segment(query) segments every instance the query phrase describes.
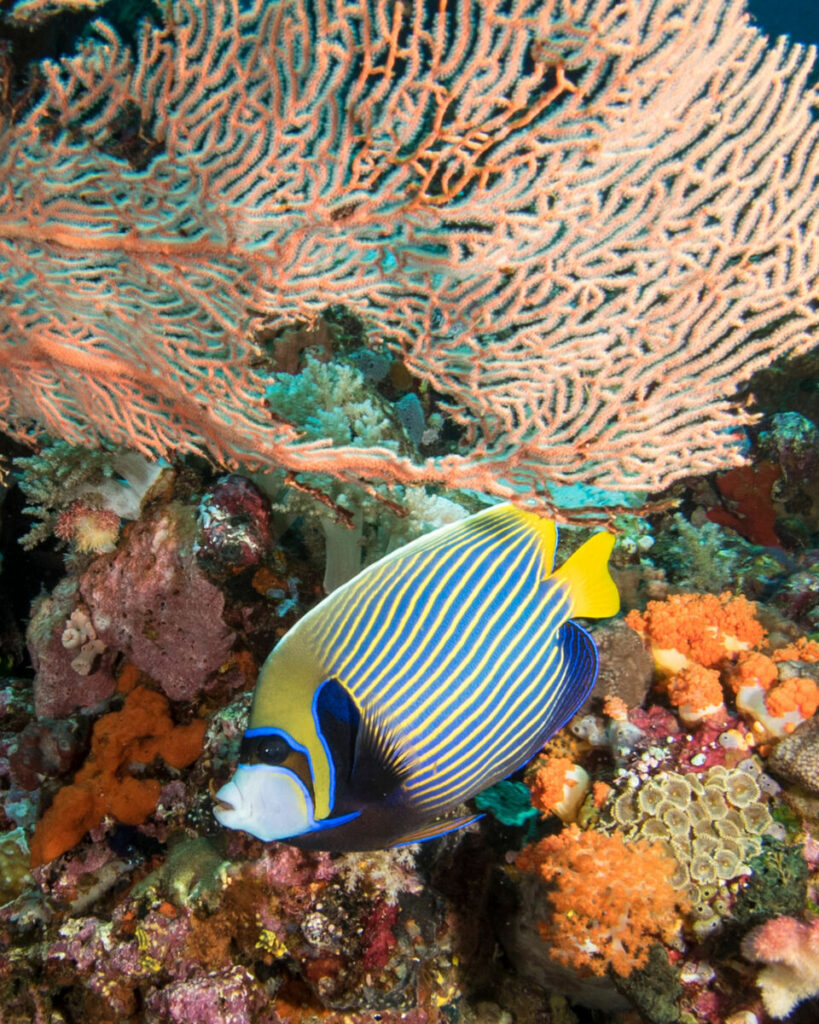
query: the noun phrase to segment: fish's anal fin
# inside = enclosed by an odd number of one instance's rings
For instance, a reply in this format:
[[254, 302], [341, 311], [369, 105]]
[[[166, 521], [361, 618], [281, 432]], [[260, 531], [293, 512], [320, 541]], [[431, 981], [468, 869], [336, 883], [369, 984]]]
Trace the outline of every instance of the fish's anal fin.
[[609, 571], [608, 560], [615, 542], [615, 537], [604, 530], [594, 535], [572, 554], [552, 575], [549, 579], [564, 582], [570, 595], [570, 616], [584, 618], [604, 618], [616, 615], [620, 607], [619, 593]]
[[436, 838], [460, 829], [482, 818], [484, 814], [475, 814], [473, 815], [465, 815], [454, 818], [433, 821], [407, 833], [390, 845], [392, 849]]

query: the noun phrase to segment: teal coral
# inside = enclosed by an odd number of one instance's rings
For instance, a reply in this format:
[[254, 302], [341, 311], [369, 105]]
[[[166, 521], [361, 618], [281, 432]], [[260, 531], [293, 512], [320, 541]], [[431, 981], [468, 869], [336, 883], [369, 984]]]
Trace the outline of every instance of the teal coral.
[[479, 810], [488, 812], [503, 825], [516, 827], [525, 825], [539, 814], [538, 810], [532, 806], [529, 788], [522, 782], [503, 780], [477, 794], [474, 801]]

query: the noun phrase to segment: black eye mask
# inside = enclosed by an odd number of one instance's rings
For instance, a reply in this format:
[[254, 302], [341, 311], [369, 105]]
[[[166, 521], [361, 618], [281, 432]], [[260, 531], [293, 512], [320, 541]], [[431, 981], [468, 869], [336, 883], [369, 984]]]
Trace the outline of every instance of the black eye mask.
[[273, 766], [282, 765], [292, 755], [297, 753], [281, 734], [266, 734], [264, 735], [244, 736], [241, 743], [239, 755], [239, 762], [245, 764], [265, 764]]

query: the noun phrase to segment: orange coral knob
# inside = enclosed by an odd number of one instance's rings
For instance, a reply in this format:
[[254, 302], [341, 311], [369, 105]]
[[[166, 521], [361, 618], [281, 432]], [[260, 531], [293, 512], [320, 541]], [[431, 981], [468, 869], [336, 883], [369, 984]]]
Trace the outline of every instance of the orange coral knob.
[[37, 824], [31, 841], [31, 865], [35, 867], [67, 851], [108, 814], [123, 824], [142, 824], [156, 808], [162, 784], [157, 779], [136, 779], [129, 773], [133, 764], [150, 764], [158, 755], [170, 766], [180, 769], [192, 763], [200, 755], [206, 726], [205, 720], [197, 719], [186, 725], [175, 725], [170, 713], [170, 704], [165, 696], [144, 686], [137, 686], [127, 695], [122, 710], [104, 715], [94, 725], [89, 756], [72, 783], [59, 791], [51, 805]]

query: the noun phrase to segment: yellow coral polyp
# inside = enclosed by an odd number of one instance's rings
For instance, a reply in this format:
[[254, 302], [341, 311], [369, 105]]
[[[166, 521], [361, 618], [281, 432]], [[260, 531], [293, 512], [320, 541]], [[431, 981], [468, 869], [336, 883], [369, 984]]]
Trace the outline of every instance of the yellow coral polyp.
[[724, 838], [738, 838], [742, 831], [737, 822], [734, 816], [738, 813], [732, 810], [726, 817], [714, 821], [714, 828], [718, 835]]
[[644, 813], [650, 815], [654, 815], [665, 797], [662, 788], [651, 780], [643, 786], [638, 793], [637, 802], [639, 809]]
[[686, 777], [677, 773], [668, 773], [666, 785], [664, 787], [664, 793], [665, 799], [680, 809], [685, 809], [690, 805], [692, 797], [692, 788]]
[[690, 876], [694, 881], [702, 883], [712, 882], [717, 879], [717, 872], [714, 860], [712, 856], [699, 855], [694, 857], [691, 862], [689, 870]]
[[616, 822], [622, 826], [627, 828], [637, 822], [638, 816], [634, 803], [634, 799], [633, 795], [630, 791], [626, 791], [618, 796], [613, 803], [612, 814]]
[[741, 809], [740, 814], [746, 829], [751, 833], [760, 834], [764, 832], [771, 824], [773, 820], [767, 808], [762, 803], [757, 803]]
[[688, 836], [690, 829], [690, 823], [685, 811], [677, 807], [670, 805], [666, 811], [661, 816], [671, 835], [675, 837], [679, 837]]
[[726, 783], [726, 795], [731, 804], [739, 808], [746, 807], [759, 800], [761, 793], [759, 786], [751, 774], [745, 771], [732, 773]]

